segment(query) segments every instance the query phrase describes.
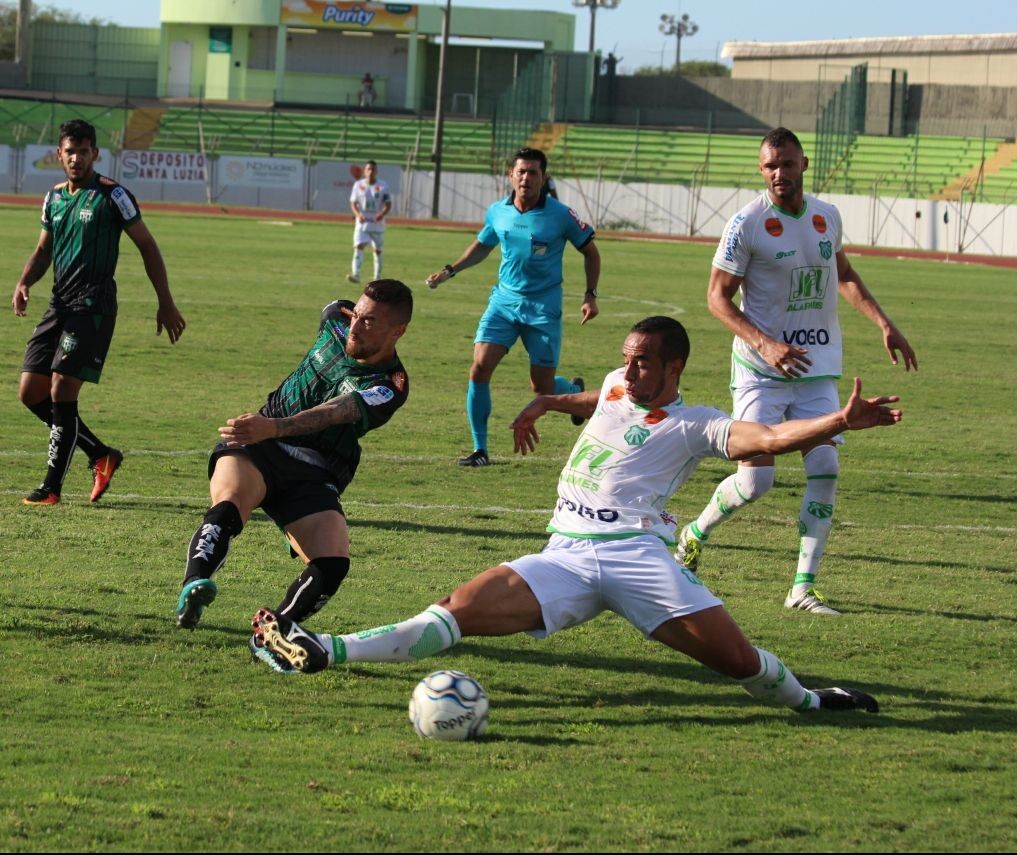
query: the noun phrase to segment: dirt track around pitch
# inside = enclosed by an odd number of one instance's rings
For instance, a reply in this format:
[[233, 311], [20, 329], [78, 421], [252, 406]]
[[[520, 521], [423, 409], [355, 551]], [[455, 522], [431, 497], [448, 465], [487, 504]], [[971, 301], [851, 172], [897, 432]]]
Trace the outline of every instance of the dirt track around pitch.
[[[331, 222], [340, 225], [352, 225], [353, 219], [351, 215], [328, 212], [298, 211], [195, 203], [142, 201], [142, 210], [209, 216], [229, 216], [275, 221]], [[976, 264], [1017, 269], [1017, 256], [1002, 256], [895, 248], [887, 248], [852, 245], [846, 248], [849, 254], [901, 259], [911, 259], [963, 264]], [[716, 244], [717, 237], [690, 237], [626, 231], [609, 231], [599, 230], [598, 236], [664, 242]], [[386, 221], [393, 225], [423, 228], [438, 228], [475, 231], [479, 229], [481, 222], [437, 220], [390, 217]], [[41, 196], [31, 195], [0, 194], [0, 205], [40, 207]]]

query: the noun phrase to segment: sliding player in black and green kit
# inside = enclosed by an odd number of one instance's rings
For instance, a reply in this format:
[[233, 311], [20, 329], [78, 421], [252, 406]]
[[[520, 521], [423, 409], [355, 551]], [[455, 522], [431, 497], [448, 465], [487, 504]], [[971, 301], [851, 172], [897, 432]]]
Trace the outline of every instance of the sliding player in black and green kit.
[[78, 396], [83, 382], [98, 383], [112, 338], [117, 312], [115, 273], [121, 233], [126, 232], [139, 251], [158, 299], [157, 335], [165, 328], [171, 343], [176, 343], [186, 326], [170, 294], [165, 266], [157, 244], [142, 219], [134, 195], [111, 179], [101, 176], [92, 168], [99, 155], [94, 127], [83, 120], [71, 120], [60, 126], [58, 155], [67, 179], [46, 194], [42, 212], [42, 231], [36, 248], [28, 260], [11, 298], [15, 315], [25, 316], [31, 287], [43, 277], [52, 262], [54, 269], [54, 284], [50, 304], [28, 342], [18, 394], [23, 404], [50, 427], [48, 466], [42, 485], [23, 498], [28, 505], [53, 505], [60, 501], [63, 482], [76, 446], [87, 452], [94, 477], [90, 501], [96, 502], [109, 487], [110, 479], [122, 462], [123, 454], [99, 440], [78, 415]]
[[[395, 345], [405, 332], [413, 310], [411, 289], [397, 280], [383, 279], [369, 283], [357, 303], [337, 300], [324, 308], [318, 338], [295, 371], [272, 393], [258, 414], [249, 413], [230, 420], [219, 431], [222, 440], [211, 453], [209, 468], [212, 506], [190, 542], [185, 577], [177, 607], [177, 624], [192, 629], [218, 592], [211, 576], [224, 563], [233, 538], [239, 535], [255, 508], [261, 507], [287, 536], [294, 554], [304, 562], [304, 569], [287, 591], [277, 611], [299, 621], [319, 611], [334, 594], [349, 571], [349, 536], [340, 496], [355, 474], [361, 451], [358, 438], [387, 422], [408, 397], [408, 380]], [[270, 655], [256, 648], [256, 655]]]

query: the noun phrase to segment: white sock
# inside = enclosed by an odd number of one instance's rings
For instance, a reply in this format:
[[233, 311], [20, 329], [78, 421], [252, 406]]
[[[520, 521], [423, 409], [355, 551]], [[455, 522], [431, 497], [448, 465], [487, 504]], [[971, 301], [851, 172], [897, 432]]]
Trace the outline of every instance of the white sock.
[[753, 677], [738, 681], [751, 696], [771, 702], [783, 704], [800, 712], [817, 709], [820, 705], [819, 697], [802, 686], [792, 672], [773, 654], [766, 650], [756, 647], [760, 662], [760, 672]]
[[699, 540], [706, 540], [711, 530], [726, 520], [738, 510], [762, 496], [774, 485], [774, 467], [753, 467], [739, 466], [735, 473], [724, 480], [716, 489], [711, 501], [693, 523], [693, 533]]
[[355, 248], [353, 253], [352, 266], [352, 275], [359, 278], [362, 266], [363, 258], [363, 249]]
[[822, 445], [809, 452], [804, 459], [807, 484], [799, 514], [800, 549], [797, 569], [792, 588], [792, 596], [798, 596], [808, 591], [814, 584], [821, 558], [824, 553], [831, 530], [839, 468], [838, 452], [835, 446]]
[[346, 635], [318, 635], [324, 646], [331, 651], [328, 665], [359, 661], [381, 662], [400, 661], [414, 661], [448, 649], [461, 640], [461, 634], [455, 619], [449, 611], [439, 605], [432, 605], [425, 611], [403, 622]]
[[382, 268], [382, 256], [380, 252], [374, 252], [374, 279], [376, 280], [381, 278]]

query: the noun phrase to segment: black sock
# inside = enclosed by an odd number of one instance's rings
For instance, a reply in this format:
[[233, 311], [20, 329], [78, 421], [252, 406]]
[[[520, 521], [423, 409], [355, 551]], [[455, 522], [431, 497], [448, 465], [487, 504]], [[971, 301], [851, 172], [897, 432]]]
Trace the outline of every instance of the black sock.
[[[91, 462], [109, 451], [109, 447], [100, 441], [81, 419], [79, 414], [78, 419], [78, 426], [77, 447], [87, 454]], [[28, 409], [49, 427], [52, 428], [53, 412], [53, 403], [48, 398], [32, 405], [26, 405]]]
[[326, 557], [315, 559], [308, 563], [301, 574], [294, 580], [277, 609], [278, 613], [298, 623], [322, 609], [336, 592], [349, 571], [350, 561], [349, 557]]
[[77, 414], [77, 400], [52, 403], [53, 419], [50, 434], [47, 471], [42, 487], [50, 492], [59, 494], [76, 445], [78, 421]]
[[191, 540], [188, 549], [184, 584], [199, 578], [207, 579], [223, 565], [228, 554], [232, 538], [240, 534], [243, 526], [239, 510], [233, 502], [223, 501], [210, 508]]

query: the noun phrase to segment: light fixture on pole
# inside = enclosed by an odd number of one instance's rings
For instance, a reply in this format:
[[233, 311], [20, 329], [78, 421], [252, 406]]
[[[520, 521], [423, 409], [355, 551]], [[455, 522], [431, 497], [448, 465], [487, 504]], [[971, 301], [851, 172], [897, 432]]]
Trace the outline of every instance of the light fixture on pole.
[[435, 121], [432, 154], [432, 160], [434, 164], [434, 179], [431, 216], [436, 220], [439, 216], [440, 190], [443, 139], [444, 109], [444, 94], [446, 78], [446, 58], [450, 26], [452, 0], [447, 0], [443, 11], [436, 99]]
[[606, 9], [614, 9], [618, 7], [620, 0], [573, 0], [573, 5], [577, 7], [588, 7], [590, 10], [590, 23], [589, 52], [594, 54], [595, 46], [596, 12], [598, 7]]
[[682, 14], [679, 18], [672, 15], [662, 14], [659, 26], [659, 31], [666, 36], [675, 35], [677, 40], [675, 70], [680, 72], [681, 38], [693, 35], [698, 32], [698, 24], [690, 20], [689, 14]]

